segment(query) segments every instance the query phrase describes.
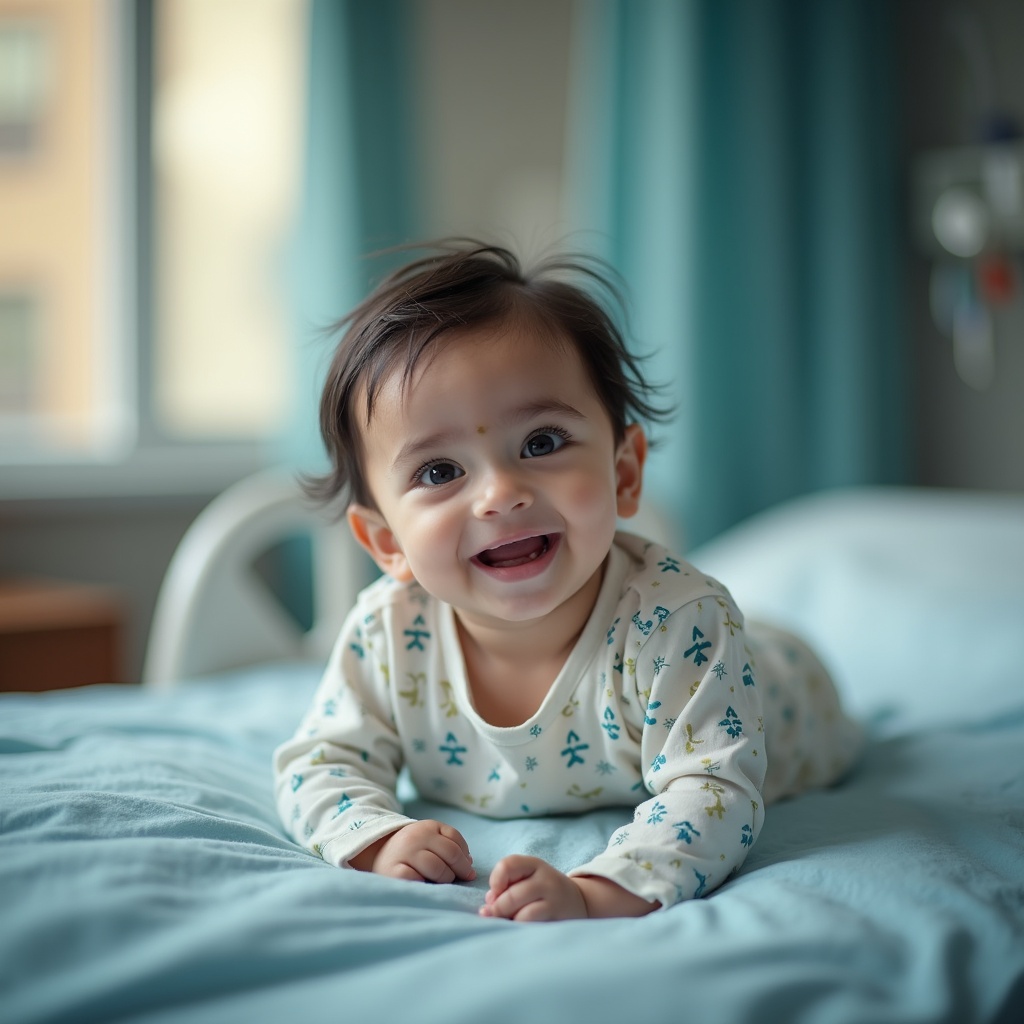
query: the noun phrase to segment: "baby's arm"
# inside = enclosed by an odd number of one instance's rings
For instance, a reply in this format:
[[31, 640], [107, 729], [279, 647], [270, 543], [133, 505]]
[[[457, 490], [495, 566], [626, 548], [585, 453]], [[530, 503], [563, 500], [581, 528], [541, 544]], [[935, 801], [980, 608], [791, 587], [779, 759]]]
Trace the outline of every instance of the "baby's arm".
[[764, 737], [754, 658], [744, 642], [743, 619], [726, 596], [711, 594], [681, 607], [637, 645], [628, 695], [637, 715], [633, 728], [641, 730], [640, 763], [648, 798], [635, 808], [633, 822], [615, 831], [605, 851], [569, 873], [571, 878], [601, 876], [644, 898], [668, 906], [680, 900], [703, 896], [722, 883], [743, 861], [757, 837], [763, 819]]
[[368, 627], [368, 617], [358, 607], [347, 620], [314, 700], [294, 736], [275, 751], [276, 786], [280, 815], [296, 840], [329, 863], [408, 878], [443, 878], [448, 870], [463, 878], [470, 869], [455, 850], [464, 841], [454, 830], [437, 822], [418, 822], [404, 814], [394, 789], [402, 762], [402, 746], [393, 723], [387, 688], [387, 674], [373, 647], [379, 639]]
[[607, 879], [596, 876], [582, 876], [570, 878], [541, 859], [522, 855], [512, 855], [501, 859], [492, 871], [489, 880], [490, 887], [479, 913], [486, 917], [497, 917], [524, 922], [589, 918], [642, 916], [658, 908], [661, 904], [649, 902]]

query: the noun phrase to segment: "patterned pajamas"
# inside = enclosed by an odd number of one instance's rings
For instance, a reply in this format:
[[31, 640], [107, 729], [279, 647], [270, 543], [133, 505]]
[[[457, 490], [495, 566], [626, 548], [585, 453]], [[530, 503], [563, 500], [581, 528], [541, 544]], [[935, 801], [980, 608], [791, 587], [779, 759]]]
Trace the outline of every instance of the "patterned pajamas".
[[761, 829], [765, 802], [833, 782], [852, 765], [858, 746], [858, 728], [843, 715], [828, 674], [805, 645], [788, 634], [752, 624], [748, 629], [726, 588], [658, 546], [620, 532], [608, 560], [600, 594], [585, 629], [536, 714], [519, 726], [498, 728], [479, 718], [473, 706], [453, 611], [414, 585], [382, 579], [364, 591], [344, 627], [314, 701], [294, 738], [277, 749], [275, 763], [279, 812], [297, 840], [332, 864], [343, 866], [363, 848], [410, 821], [394, 796], [398, 771], [406, 764], [421, 796], [497, 818], [547, 815], [626, 805], [634, 807], [633, 821], [612, 834], [606, 850], [569, 874], [603, 875], [643, 898], [665, 906], [710, 892], [741, 864]]

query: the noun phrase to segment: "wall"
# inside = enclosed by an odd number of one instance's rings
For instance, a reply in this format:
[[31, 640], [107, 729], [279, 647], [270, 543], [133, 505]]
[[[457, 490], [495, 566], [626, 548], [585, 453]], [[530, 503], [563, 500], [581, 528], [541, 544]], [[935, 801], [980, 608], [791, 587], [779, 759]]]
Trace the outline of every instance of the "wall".
[[416, 51], [418, 149], [423, 161], [418, 173], [424, 235], [428, 238], [465, 234], [511, 243], [527, 259], [562, 240], [561, 199], [572, 0], [432, 0], [414, 4]]
[[[977, 392], [961, 381], [954, 368], [952, 341], [938, 329], [929, 309], [929, 281], [932, 265], [912, 241], [908, 245], [906, 278], [909, 328], [912, 334], [915, 375], [916, 475], [921, 485], [1024, 490], [1024, 254], [1016, 253], [1016, 295], [1008, 305], [994, 310], [996, 360], [994, 382], [989, 389]], [[900, 64], [903, 70], [903, 158], [908, 170], [905, 181], [909, 189], [911, 163], [921, 152], [977, 144], [983, 136], [985, 115], [994, 106], [1024, 130], [1024, 4], [1017, 0], [972, 0], [968, 3], [937, 3], [933, 0], [903, 0], [898, 6], [900, 17]]]
[[125, 613], [124, 680], [137, 681], [141, 676], [145, 644], [160, 583], [175, 548], [186, 529], [207, 501], [205, 495], [170, 499], [96, 499], [88, 500], [0, 503], [0, 576], [65, 580], [109, 586], [118, 593]]
[[[420, 0], [414, 6], [420, 31], [417, 58], [423, 166], [419, 168], [425, 235], [497, 232], [532, 253], [560, 237], [561, 183], [572, 0]], [[1000, 315], [997, 378], [990, 392], [974, 393], [955, 376], [949, 343], [932, 324], [927, 303], [929, 262], [908, 247], [906, 276], [908, 321], [915, 370], [916, 476], [919, 484], [1024, 490], [1024, 306], [1019, 299]], [[0, 503], [0, 573], [46, 575], [115, 585], [125, 593], [129, 616], [128, 675], [137, 679], [157, 589], [176, 542], [208, 496], [197, 495], [170, 502]], [[904, 72], [903, 141], [906, 168], [919, 151], [971, 142], [974, 122], [967, 82], [933, 0], [901, 0], [899, 60]], [[1017, 0], [976, 0], [969, 5], [992, 49], [999, 94], [1004, 106], [1024, 125], [1024, 5]]]

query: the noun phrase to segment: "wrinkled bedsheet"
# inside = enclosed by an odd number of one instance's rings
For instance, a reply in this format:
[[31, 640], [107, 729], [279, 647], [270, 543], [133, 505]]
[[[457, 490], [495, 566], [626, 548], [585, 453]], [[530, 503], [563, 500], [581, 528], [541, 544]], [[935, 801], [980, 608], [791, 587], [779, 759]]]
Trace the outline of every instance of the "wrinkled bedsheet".
[[[481, 880], [453, 886], [418, 885], [328, 867], [284, 837], [271, 795], [270, 753], [293, 729], [317, 682], [316, 666], [261, 666], [161, 692], [115, 686], [0, 697], [0, 1018], [7, 1024], [50, 1021], [251, 1022], [321, 1019], [458, 1024], [552, 1022], [924, 1022], [1020, 1024], [1024, 1016], [1024, 571], [1014, 579], [1024, 553], [996, 549], [1024, 535], [1024, 503], [999, 505], [1002, 532], [977, 509], [960, 511], [954, 522], [972, 522], [968, 580], [948, 561], [928, 572], [921, 561], [932, 548], [917, 505], [889, 509], [886, 523], [914, 513], [920, 550], [897, 530], [900, 559], [859, 537], [841, 558], [848, 503], [837, 497], [799, 511], [790, 541], [826, 578], [800, 565], [800, 589], [775, 564], [794, 518], [768, 519], [693, 555], [698, 565], [725, 578], [741, 601], [800, 626], [805, 614], [871, 733], [863, 763], [842, 786], [775, 805], [742, 872], [710, 896], [641, 919], [525, 925], [479, 918], [488, 867], [509, 851], [532, 853], [567, 868], [592, 856], [630, 811], [605, 810], [578, 817], [499, 822], [408, 798], [415, 814], [449, 819], [469, 840]], [[902, 614], [906, 636], [880, 630], [885, 669], [864, 679], [875, 663], [842, 627], [843, 610], [851, 627]], [[767, 544], [771, 550], [764, 580], [753, 565]], [[826, 605], [839, 573], [846, 590]], [[1016, 629], [1007, 632], [1000, 616], [1016, 613]]]

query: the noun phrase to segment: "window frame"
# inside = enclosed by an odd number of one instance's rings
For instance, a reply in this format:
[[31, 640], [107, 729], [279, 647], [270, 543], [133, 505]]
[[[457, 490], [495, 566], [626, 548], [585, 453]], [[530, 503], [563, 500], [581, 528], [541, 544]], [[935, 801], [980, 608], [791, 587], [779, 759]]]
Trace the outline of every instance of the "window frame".
[[212, 496], [238, 480], [280, 459], [272, 441], [257, 438], [208, 441], [168, 438], [159, 431], [154, 411], [152, 379], [154, 359], [154, 171], [152, 161], [155, 0], [99, 0], [109, 29], [104, 43], [111, 82], [110, 174], [102, 186], [107, 193], [108, 227], [96, 250], [105, 270], [100, 301], [108, 306], [110, 328], [114, 336], [107, 372], [124, 374], [120, 385], [128, 421], [106, 448], [78, 456], [40, 452], [14, 462], [0, 457], [0, 506], [62, 500]]

